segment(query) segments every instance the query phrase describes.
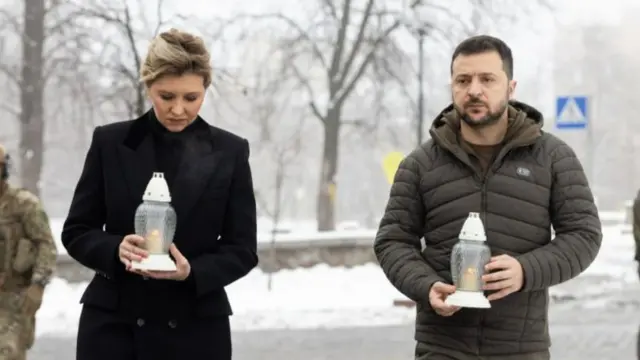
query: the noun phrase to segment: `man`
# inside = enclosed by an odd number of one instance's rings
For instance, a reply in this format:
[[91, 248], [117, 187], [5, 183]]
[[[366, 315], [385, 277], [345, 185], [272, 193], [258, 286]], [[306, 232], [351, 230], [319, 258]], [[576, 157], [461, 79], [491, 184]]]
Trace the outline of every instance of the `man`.
[[28, 349], [33, 345], [35, 334], [35, 315], [41, 304], [44, 290], [54, 270], [57, 252], [50, 228], [48, 218], [37, 198], [26, 190], [14, 188], [8, 184], [9, 172], [9, 158], [4, 147], [0, 146], [0, 314], [0, 360], [24, 360]]
[[[541, 130], [543, 122], [541, 113], [524, 103], [512, 101], [516, 83], [513, 79], [513, 60], [510, 48], [501, 40], [488, 36], [475, 36], [460, 43], [453, 53], [451, 64], [451, 86], [453, 102], [435, 120], [430, 131], [431, 139], [403, 159], [397, 172], [375, 242], [375, 253], [385, 274], [396, 288], [417, 304], [416, 339], [416, 359], [434, 360], [447, 359], [520, 360], [549, 359], [548, 288], [573, 278], [586, 269], [595, 258], [601, 243], [601, 226], [594, 200], [581, 164], [571, 148], [558, 138]], [[484, 286], [492, 309], [457, 308], [445, 304], [446, 297], [454, 292], [450, 268], [451, 250], [458, 240], [458, 234], [469, 212], [479, 212], [482, 218], [493, 257], [485, 269]], [[420, 240], [423, 236], [427, 247], [421, 251]], [[551, 242], [551, 224], [557, 234]]]

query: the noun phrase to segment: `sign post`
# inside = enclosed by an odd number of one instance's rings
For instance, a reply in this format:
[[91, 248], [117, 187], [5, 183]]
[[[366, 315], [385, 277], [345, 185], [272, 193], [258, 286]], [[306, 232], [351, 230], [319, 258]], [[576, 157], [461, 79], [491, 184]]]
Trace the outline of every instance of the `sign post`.
[[591, 112], [590, 100], [588, 96], [558, 96], [556, 99], [556, 120], [555, 124], [557, 129], [562, 130], [586, 130], [586, 153], [587, 157], [586, 164], [586, 171], [590, 184], [595, 183], [595, 148], [593, 118]]

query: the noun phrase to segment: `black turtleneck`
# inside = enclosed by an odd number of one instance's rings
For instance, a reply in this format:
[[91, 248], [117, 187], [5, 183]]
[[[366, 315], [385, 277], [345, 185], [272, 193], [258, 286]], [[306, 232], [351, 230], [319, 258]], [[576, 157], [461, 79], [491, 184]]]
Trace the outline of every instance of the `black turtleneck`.
[[206, 123], [199, 117], [181, 132], [169, 132], [159, 121], [152, 110], [149, 117], [151, 130], [154, 139], [156, 171], [163, 172], [168, 185], [171, 188], [175, 180], [182, 157], [186, 143], [204, 129], [206, 131]]

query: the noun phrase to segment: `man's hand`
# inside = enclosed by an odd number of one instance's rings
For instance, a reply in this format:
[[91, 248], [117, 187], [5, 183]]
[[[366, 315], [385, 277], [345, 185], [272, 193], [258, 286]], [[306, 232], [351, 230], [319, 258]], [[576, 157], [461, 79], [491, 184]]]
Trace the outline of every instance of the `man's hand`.
[[181, 253], [174, 244], [171, 244], [169, 249], [175, 260], [177, 270], [173, 271], [157, 271], [135, 270], [135, 272], [148, 277], [156, 279], [172, 280], [183, 281], [188, 277], [191, 271], [191, 267], [189, 262]]
[[443, 283], [444, 282], [435, 282], [432, 286], [429, 292], [429, 301], [431, 306], [437, 314], [442, 316], [447, 317], [452, 315], [460, 309], [460, 307], [447, 305], [445, 302], [446, 299], [449, 295], [454, 293], [456, 289], [455, 286]]
[[508, 255], [501, 255], [491, 258], [490, 262], [485, 266], [485, 270], [488, 274], [484, 275], [482, 279], [485, 284], [483, 289], [486, 290], [498, 291], [488, 296], [488, 300], [492, 301], [500, 299], [512, 293], [519, 291], [523, 285], [523, 270], [521, 265], [518, 260]]
[[28, 287], [25, 293], [23, 307], [23, 314], [30, 316], [34, 316], [40, 307], [41, 306], [44, 292], [44, 288], [40, 285], [34, 284]]

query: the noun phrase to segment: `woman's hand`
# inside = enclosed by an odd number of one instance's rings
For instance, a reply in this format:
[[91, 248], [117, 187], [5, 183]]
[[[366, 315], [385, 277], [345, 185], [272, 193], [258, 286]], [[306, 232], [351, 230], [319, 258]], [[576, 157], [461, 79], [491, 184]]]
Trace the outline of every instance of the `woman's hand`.
[[126, 235], [123, 239], [119, 246], [118, 254], [120, 260], [125, 266], [128, 271], [131, 271], [131, 266], [132, 262], [139, 262], [148, 256], [148, 252], [142, 248], [142, 245], [145, 241], [143, 237], [136, 235]]
[[175, 280], [180, 281], [184, 281], [189, 276], [191, 271], [191, 267], [189, 262], [181, 253], [174, 244], [171, 244], [169, 250], [175, 261], [177, 269], [174, 271], [151, 271], [143, 270], [135, 271], [143, 275], [154, 279]]

